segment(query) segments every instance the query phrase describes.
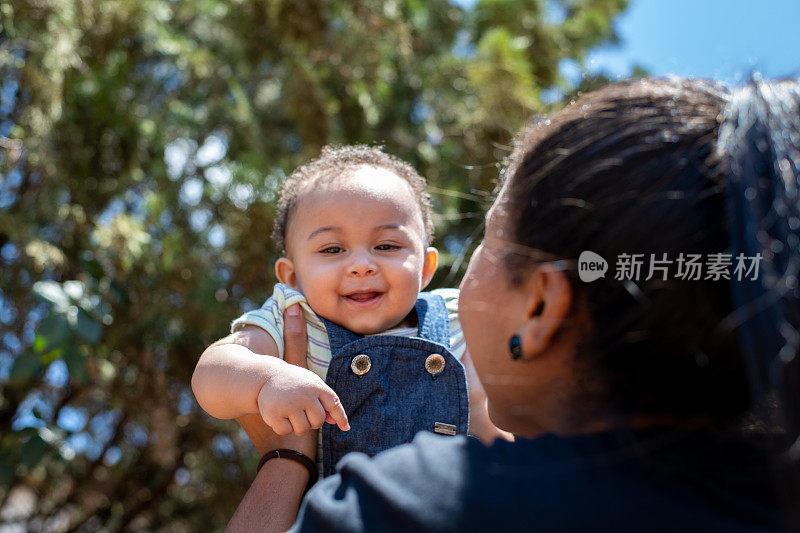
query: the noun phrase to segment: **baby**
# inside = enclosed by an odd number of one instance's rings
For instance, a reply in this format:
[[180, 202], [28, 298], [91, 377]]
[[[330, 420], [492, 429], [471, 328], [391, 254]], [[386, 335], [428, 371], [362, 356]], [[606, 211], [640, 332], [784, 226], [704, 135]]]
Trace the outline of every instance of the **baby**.
[[[468, 431], [469, 401], [464, 368], [460, 362], [465, 347], [457, 316], [458, 291], [451, 288], [422, 293], [437, 268], [438, 250], [428, 246], [432, 237], [431, 209], [423, 178], [409, 165], [375, 147], [349, 146], [323, 149], [320, 157], [294, 171], [282, 187], [273, 237], [285, 254], [274, 265], [279, 284], [262, 308], [244, 314], [232, 323], [232, 336], [211, 345], [201, 357], [191, 383], [199, 403], [211, 416], [230, 419], [257, 412], [277, 434], [302, 433], [321, 426], [318, 455], [323, 475], [330, 475], [337, 461], [350, 450], [372, 454], [408, 441], [419, 431], [426, 430], [448, 435], [464, 434]], [[303, 310], [308, 332], [307, 370], [283, 362], [283, 312], [297, 302]], [[257, 356], [234, 339], [238, 331], [257, 336], [258, 351], [278, 358]]]

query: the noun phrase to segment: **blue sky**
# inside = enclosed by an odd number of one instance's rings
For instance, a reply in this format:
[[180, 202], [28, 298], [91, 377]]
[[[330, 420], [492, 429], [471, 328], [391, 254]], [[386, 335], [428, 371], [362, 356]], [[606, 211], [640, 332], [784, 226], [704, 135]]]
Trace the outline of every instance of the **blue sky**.
[[587, 66], [592, 71], [603, 69], [616, 76], [628, 74], [633, 63], [643, 65], [652, 75], [661, 76], [671, 74], [718, 79], [733, 84], [757, 69], [767, 77], [800, 76], [800, 0], [631, 0], [627, 11], [617, 19], [616, 25], [621, 41], [620, 46], [600, 48], [590, 55]]

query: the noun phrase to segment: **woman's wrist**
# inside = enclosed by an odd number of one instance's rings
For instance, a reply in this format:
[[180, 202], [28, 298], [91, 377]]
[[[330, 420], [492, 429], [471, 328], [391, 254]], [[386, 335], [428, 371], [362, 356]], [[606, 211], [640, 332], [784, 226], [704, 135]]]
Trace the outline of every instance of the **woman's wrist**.
[[266, 462], [257, 474], [253, 483], [228, 524], [225, 532], [274, 531], [287, 531], [295, 520], [305, 489], [309, 481], [309, 471], [300, 463], [283, 458], [277, 458]]
[[264, 454], [261, 459], [257, 468], [257, 472], [261, 470], [268, 461], [279, 459], [287, 459], [296, 462], [305, 468], [308, 474], [308, 479], [303, 492], [305, 494], [315, 484], [319, 477], [319, 472], [315, 462], [304, 454], [290, 449], [274, 449]]
[[296, 451], [305, 455], [313, 461], [316, 461], [317, 450], [318, 430], [313, 430], [302, 436], [291, 434], [283, 436], [277, 436], [273, 443], [274, 445], [272, 449], [287, 449]]
[[255, 443], [259, 453], [262, 455], [274, 449], [289, 449], [304, 454], [312, 460], [316, 460], [317, 453], [318, 431], [313, 429], [304, 435], [300, 436], [293, 433], [286, 435], [278, 435], [258, 417], [257, 421], [254, 417], [247, 421], [243, 420], [241, 422], [249, 422], [245, 428], [251, 439]]

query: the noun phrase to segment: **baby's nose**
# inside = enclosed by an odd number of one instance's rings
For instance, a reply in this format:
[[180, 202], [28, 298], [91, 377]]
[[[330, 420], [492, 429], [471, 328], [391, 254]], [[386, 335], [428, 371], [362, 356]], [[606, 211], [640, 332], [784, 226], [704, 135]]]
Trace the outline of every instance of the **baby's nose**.
[[353, 257], [353, 261], [350, 266], [349, 271], [351, 275], [360, 276], [374, 275], [377, 269], [375, 264], [371, 259], [368, 254], [357, 254]]

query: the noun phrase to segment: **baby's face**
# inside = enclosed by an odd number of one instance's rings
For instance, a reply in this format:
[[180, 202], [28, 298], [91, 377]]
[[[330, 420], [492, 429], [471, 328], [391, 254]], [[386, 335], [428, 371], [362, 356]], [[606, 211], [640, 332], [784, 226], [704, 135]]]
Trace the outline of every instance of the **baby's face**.
[[430, 280], [436, 268], [437, 254], [435, 249], [426, 247], [425, 230], [421, 210], [407, 182], [388, 170], [364, 165], [348, 175], [326, 183], [312, 182], [301, 195], [288, 224], [285, 241], [287, 256], [276, 263], [276, 272], [279, 280], [300, 290], [306, 297], [311, 308], [319, 315], [356, 333], [371, 334], [399, 325], [413, 308], [419, 292]]

